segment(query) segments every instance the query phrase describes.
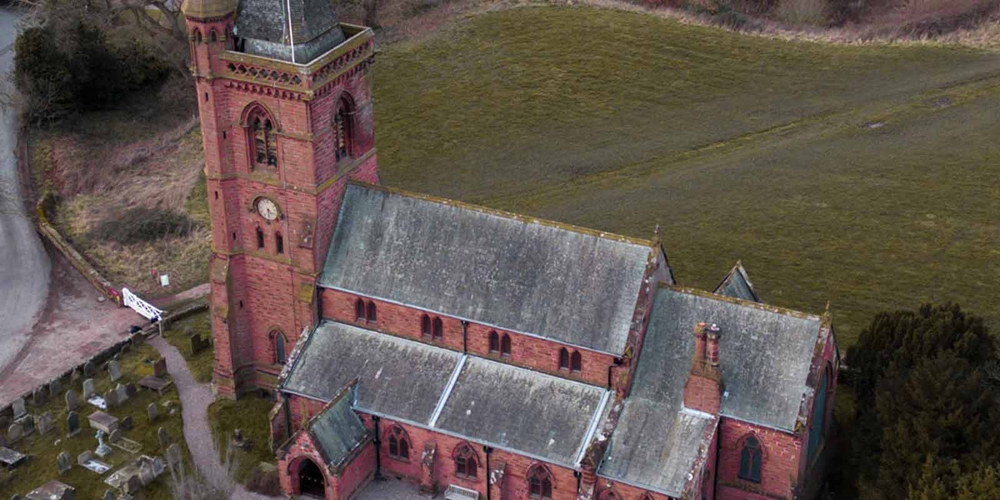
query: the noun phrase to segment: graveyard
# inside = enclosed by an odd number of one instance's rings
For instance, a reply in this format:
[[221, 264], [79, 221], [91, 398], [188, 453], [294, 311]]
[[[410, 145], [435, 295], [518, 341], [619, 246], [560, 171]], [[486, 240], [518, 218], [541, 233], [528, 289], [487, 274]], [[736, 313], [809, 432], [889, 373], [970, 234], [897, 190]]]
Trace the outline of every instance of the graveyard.
[[14, 417], [0, 434], [0, 498], [43, 498], [112, 499], [140, 497], [147, 500], [171, 499], [171, 469], [192, 471], [183, 435], [180, 402], [159, 353], [149, 345], [141, 344], [124, 350], [108, 362], [99, 364], [90, 363], [71, 377], [65, 377], [37, 391], [27, 400], [18, 400], [13, 407]]
[[214, 365], [214, 352], [210, 346], [211, 332], [210, 316], [207, 310], [179, 320], [171, 324], [164, 334], [164, 339], [181, 352], [187, 362], [189, 370], [197, 383], [207, 383], [211, 382]]

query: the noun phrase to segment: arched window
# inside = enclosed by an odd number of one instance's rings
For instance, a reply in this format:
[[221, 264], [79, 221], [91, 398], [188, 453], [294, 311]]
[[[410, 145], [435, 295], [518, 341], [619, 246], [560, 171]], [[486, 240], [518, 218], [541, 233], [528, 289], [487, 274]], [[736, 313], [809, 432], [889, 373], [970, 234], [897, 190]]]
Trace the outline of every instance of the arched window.
[[377, 319], [377, 309], [376, 305], [373, 301], [369, 301], [367, 307], [367, 321], [370, 323], [376, 323]]
[[356, 321], [360, 322], [365, 320], [366, 316], [366, 310], [364, 302], [362, 299], [358, 298], [355, 302]]
[[421, 335], [424, 337], [431, 337], [431, 321], [428, 315], [424, 314], [421, 318]]
[[265, 243], [265, 238], [263, 230], [259, 227], [256, 228], [256, 233], [257, 249], [259, 250], [264, 249]]
[[477, 478], [478, 458], [475, 452], [467, 443], [463, 443], [456, 449], [455, 456], [456, 475], [463, 478], [472, 479]]
[[202, 43], [203, 39], [200, 30], [196, 29], [195, 29], [193, 33], [193, 34], [192, 38], [195, 43], [198, 44]]
[[443, 340], [443, 323], [440, 318], [436, 317], [433, 321], [433, 337], [438, 340]]
[[334, 118], [335, 156], [338, 161], [351, 157], [353, 153], [353, 131], [354, 127], [353, 120], [353, 106], [349, 97], [345, 95], [340, 98]]
[[282, 234], [280, 232], [276, 232], [275, 236], [276, 248], [276, 253], [280, 255], [284, 253], [283, 238]]
[[274, 358], [275, 364], [283, 365], [287, 361], [286, 346], [287, 339], [285, 338], [284, 334], [279, 331], [272, 332], [274, 344]]
[[398, 426], [393, 426], [387, 431], [388, 451], [390, 457], [401, 460], [409, 460], [409, 451], [411, 447], [408, 436], [404, 429]]
[[640, 500], [653, 500], [653, 497], [648, 493], [644, 493]]
[[570, 368], [572, 372], [580, 372], [582, 368], [582, 357], [579, 351], [573, 351], [571, 358], [571, 364]]
[[273, 122], [262, 108], [257, 107], [249, 113], [247, 121], [247, 126], [250, 138], [249, 150], [252, 161], [256, 166], [264, 166], [277, 167], [277, 154], [276, 137]]
[[505, 333], [502, 338], [500, 351], [502, 356], [511, 356], [511, 339], [509, 335]]
[[568, 370], [570, 365], [569, 356], [569, 351], [565, 348], [561, 348], [559, 352], [559, 368], [562, 370]]
[[608, 489], [604, 491], [601, 496], [601, 500], [621, 500], [622, 497], [613, 490]]
[[750, 436], [744, 441], [741, 454], [739, 474], [739, 478], [745, 480], [757, 483], [761, 483], [762, 448], [759, 441], [754, 436]]
[[490, 353], [498, 353], [500, 350], [499, 337], [496, 331], [490, 331], [489, 336], [489, 349]]
[[218, 37], [215, 29], [212, 29], [210, 33], [210, 41], [213, 42], [217, 42]]
[[529, 494], [531, 498], [538, 499], [543, 499], [550, 500], [552, 497], [552, 482], [550, 473], [541, 465], [537, 465], [529, 469], [527, 476], [529, 484]]

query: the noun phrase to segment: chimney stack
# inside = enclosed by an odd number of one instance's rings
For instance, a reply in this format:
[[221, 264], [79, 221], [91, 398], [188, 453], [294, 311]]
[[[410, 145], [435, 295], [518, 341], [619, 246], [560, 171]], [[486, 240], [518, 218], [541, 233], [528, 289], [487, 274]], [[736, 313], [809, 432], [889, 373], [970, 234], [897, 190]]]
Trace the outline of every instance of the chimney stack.
[[691, 369], [684, 387], [683, 403], [685, 407], [715, 415], [719, 414], [723, 388], [721, 372], [719, 364], [719, 339], [722, 331], [717, 325], [713, 324], [709, 327], [705, 322], [699, 322], [694, 326], [695, 343]]

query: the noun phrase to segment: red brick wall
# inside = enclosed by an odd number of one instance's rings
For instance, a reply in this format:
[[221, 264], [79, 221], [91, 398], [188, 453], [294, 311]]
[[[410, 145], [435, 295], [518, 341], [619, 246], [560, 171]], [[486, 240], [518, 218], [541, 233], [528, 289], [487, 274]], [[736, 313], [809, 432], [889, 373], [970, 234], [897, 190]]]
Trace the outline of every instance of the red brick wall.
[[[481, 324], [469, 323], [467, 333], [468, 353], [537, 370], [605, 387], [608, 381], [608, 367], [614, 364], [614, 356], [556, 343], [540, 338], [492, 328]], [[463, 352], [463, 329], [461, 320], [452, 317], [427, 313], [420, 310], [331, 289], [321, 289], [322, 318], [353, 324]], [[366, 302], [375, 302], [378, 312], [376, 325], [356, 321], [355, 302], [360, 297]], [[577, 350], [581, 355], [582, 369], [579, 373], [559, 369], [559, 351], [564, 347], [571, 353]], [[503, 356], [489, 351], [489, 333], [495, 330], [501, 339], [504, 334], [511, 336], [511, 356]], [[431, 319], [440, 318], [443, 324], [443, 339], [439, 340], [421, 335], [421, 318], [426, 313]]]
[[330, 473], [316, 447], [307, 433], [301, 433], [293, 438], [293, 442], [289, 444], [284, 455], [279, 461], [279, 480], [283, 491], [290, 495], [294, 496], [299, 494], [298, 483], [298, 471], [304, 460], [312, 460], [323, 473], [326, 481], [325, 488], [325, 498], [330, 499], [335, 499], [336, 483], [335, 479]]
[[[618, 483], [601, 478], [598, 478], [597, 487], [595, 490], [595, 500], [670, 500], [672, 497], [658, 493], [653, 493], [643, 489], [621, 483]], [[647, 493], [648, 497], [642, 495]]]
[[[718, 466], [719, 482], [719, 490], [715, 493], [718, 500], [734, 500], [774, 498], [792, 498], [792, 491], [799, 476], [799, 459], [804, 445], [801, 437], [797, 437], [783, 432], [765, 428], [723, 417], [720, 427], [721, 433], [720, 457]], [[763, 450], [762, 457], [761, 483], [755, 483], [738, 478], [742, 442], [751, 432], [758, 439]]]
[[335, 479], [336, 486], [337, 498], [345, 500], [351, 498], [352, 495], [362, 488], [370, 481], [375, 470], [375, 448], [373, 443], [368, 442], [359, 453], [346, 464]]

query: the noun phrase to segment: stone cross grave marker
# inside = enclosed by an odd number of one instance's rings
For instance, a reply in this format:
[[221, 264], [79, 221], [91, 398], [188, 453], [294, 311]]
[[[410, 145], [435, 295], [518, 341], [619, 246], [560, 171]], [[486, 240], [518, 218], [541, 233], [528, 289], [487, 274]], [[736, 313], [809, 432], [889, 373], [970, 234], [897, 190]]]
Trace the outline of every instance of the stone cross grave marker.
[[70, 411], [67, 416], [67, 437], [73, 437], [78, 434], [81, 430], [79, 415], [74, 411]]
[[85, 400], [89, 399], [92, 395], [96, 393], [95, 382], [92, 378], [88, 378], [83, 381], [82, 392], [83, 390], [83, 399]]
[[67, 410], [72, 411], [76, 409], [79, 404], [79, 400], [77, 394], [73, 389], [69, 389], [65, 395], [65, 401]]
[[70, 456], [67, 452], [63, 451], [57, 457], [57, 466], [59, 474], [63, 474], [67, 472], [71, 469], [71, 461]]
[[112, 382], [115, 382], [121, 379], [122, 375], [119, 361], [115, 360], [111, 360], [108, 365], [108, 369], [110, 377]]
[[167, 367], [165, 358], [161, 358], [153, 364], [153, 372], [154, 377], [162, 378], [167, 375]]
[[27, 413], [25, 405], [25, 402], [23, 398], [18, 398], [13, 402], [12, 406], [13, 412], [13, 416], [15, 420], [19, 419], [26, 415]]

